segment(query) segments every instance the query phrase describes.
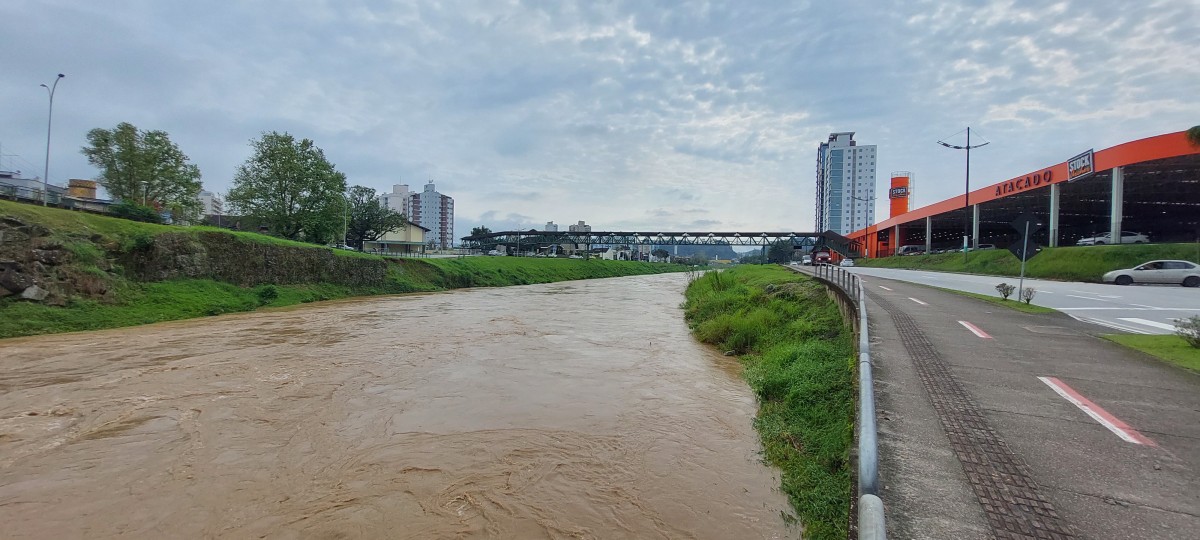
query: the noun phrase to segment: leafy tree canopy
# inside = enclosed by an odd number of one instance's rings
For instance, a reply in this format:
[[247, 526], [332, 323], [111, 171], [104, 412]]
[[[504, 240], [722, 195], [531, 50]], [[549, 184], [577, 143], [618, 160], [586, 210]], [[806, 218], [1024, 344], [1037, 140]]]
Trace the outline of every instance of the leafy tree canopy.
[[405, 216], [384, 206], [378, 198], [374, 189], [357, 185], [350, 188], [348, 197], [349, 203], [349, 219], [347, 229], [347, 244], [361, 250], [365, 241], [374, 241], [379, 239], [389, 232], [405, 227], [408, 222]]
[[492, 232], [488, 227], [484, 226], [479, 226], [471, 229], [470, 236], [475, 236], [484, 235], [492, 233]]
[[286, 238], [324, 244], [336, 237], [343, 231], [347, 206], [343, 198], [346, 187], [346, 176], [325, 158], [323, 151], [308, 139], [296, 140], [291, 134], [271, 131], [250, 142], [255, 153], [238, 168], [227, 200], [236, 211], [256, 219], [267, 227], [271, 233]]
[[1200, 146], [1200, 125], [1191, 128], [1186, 132], [1188, 140], [1192, 145], [1196, 146]]
[[188, 223], [198, 221], [203, 208], [198, 198], [201, 189], [200, 170], [170, 139], [166, 132], [157, 130], [143, 131], [124, 121], [111, 130], [99, 128], [93, 129], [87, 133], [88, 145], [80, 149], [91, 164], [100, 169], [98, 181], [114, 199], [129, 202], [134, 205], [151, 206], [160, 211], [171, 211], [175, 222]]
[[771, 243], [768, 248], [767, 255], [768, 261], [774, 263], [786, 263], [790, 261], [794, 252], [793, 243], [789, 240], [784, 239]]

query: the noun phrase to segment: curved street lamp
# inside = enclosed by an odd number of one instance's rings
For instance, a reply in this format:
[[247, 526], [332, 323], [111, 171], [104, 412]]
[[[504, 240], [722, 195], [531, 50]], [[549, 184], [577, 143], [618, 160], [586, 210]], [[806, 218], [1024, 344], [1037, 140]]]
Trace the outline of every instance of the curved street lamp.
[[41, 84], [40, 86], [47, 89], [49, 96], [49, 108], [47, 128], [47, 140], [43, 179], [43, 206], [48, 206], [48, 169], [51, 134], [51, 127], [54, 95], [58, 82], [66, 76], [59, 72], [52, 86]]
[[972, 220], [969, 201], [970, 159], [970, 149], [977, 148], [987, 145], [991, 141], [973, 146], [970, 143], [970, 128], [966, 128], [967, 137], [966, 146], [951, 145], [943, 141], [936, 141], [941, 145], [953, 149], [966, 150], [966, 179], [964, 205], [964, 244], [963, 249], [965, 263], [971, 239], [970, 227]]

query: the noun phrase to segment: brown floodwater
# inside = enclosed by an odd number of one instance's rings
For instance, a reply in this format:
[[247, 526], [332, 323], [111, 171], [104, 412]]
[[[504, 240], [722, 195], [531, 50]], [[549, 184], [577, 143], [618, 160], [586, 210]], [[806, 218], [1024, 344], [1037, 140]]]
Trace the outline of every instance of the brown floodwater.
[[11, 538], [499, 538], [527, 539], [692, 538], [733, 539], [798, 537], [775, 471], [765, 466], [751, 424], [756, 405], [734, 362], [692, 341], [679, 309], [685, 276], [663, 275], [351, 300], [115, 330], [1, 340], [0, 349], [0, 536]]

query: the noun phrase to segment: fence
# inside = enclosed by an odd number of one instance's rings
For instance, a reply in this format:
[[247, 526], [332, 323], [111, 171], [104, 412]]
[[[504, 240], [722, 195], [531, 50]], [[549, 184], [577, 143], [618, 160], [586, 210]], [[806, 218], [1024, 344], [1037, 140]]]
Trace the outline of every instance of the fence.
[[886, 527], [883, 504], [879, 496], [877, 431], [872, 369], [871, 365], [869, 332], [864, 290], [861, 279], [856, 275], [838, 266], [823, 264], [816, 266], [816, 278], [835, 287], [854, 309], [857, 316], [858, 342], [858, 358], [859, 410], [857, 426], [858, 452], [858, 539], [863, 540], [884, 540], [886, 536]]

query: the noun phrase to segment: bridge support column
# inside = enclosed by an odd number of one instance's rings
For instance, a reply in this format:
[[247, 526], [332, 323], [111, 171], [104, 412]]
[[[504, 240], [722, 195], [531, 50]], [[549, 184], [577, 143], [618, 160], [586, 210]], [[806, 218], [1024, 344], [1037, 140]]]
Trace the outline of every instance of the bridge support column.
[[1111, 234], [1110, 238], [1112, 243], [1117, 244], [1121, 243], [1121, 232], [1123, 217], [1123, 187], [1124, 183], [1123, 172], [1123, 167], [1114, 167], [1111, 172], [1111, 182], [1112, 186], [1111, 203], [1111, 210], [1110, 214], [1111, 218], [1110, 227]]
[[1061, 184], [1052, 184], [1050, 190], [1049, 242], [1049, 247], [1058, 247], [1059, 232]]
[[930, 253], [932, 250], [932, 222], [931, 217], [925, 217], [925, 253]]
[[979, 235], [980, 213], [980, 206], [976, 204], [972, 206], [972, 232], [971, 245], [972, 249], [976, 249], [979, 244]]

